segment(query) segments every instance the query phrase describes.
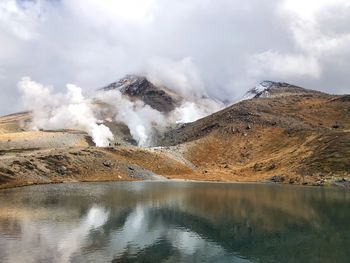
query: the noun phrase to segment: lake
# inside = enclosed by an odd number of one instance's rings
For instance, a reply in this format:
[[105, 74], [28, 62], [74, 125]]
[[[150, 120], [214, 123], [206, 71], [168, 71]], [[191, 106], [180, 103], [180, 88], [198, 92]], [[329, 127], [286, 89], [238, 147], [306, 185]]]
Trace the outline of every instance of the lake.
[[42, 185], [10, 189], [0, 191], [0, 262], [188, 262], [350, 262], [350, 191], [343, 189], [261, 184], [236, 184], [214, 183], [174, 182], [158, 182], [85, 183]]

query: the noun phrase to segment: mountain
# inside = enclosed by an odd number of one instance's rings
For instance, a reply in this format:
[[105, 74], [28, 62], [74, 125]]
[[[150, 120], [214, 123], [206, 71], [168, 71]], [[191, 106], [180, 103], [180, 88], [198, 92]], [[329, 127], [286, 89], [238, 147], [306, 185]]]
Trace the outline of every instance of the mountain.
[[[124, 142], [132, 140], [127, 125], [110, 120], [106, 122], [116, 136], [122, 138], [106, 148], [96, 148], [86, 132], [69, 130], [49, 131], [27, 131], [22, 128], [24, 123], [30, 121], [30, 113], [26, 112], [0, 117], [0, 188], [42, 183], [81, 181], [162, 179], [184, 179], [209, 181], [264, 182], [317, 185], [333, 185], [350, 186], [350, 95], [332, 95], [280, 82], [265, 81], [247, 93], [251, 98], [232, 105], [220, 111], [191, 123], [175, 125], [158, 134], [156, 147], [141, 148]], [[182, 98], [163, 87], [156, 87], [144, 77], [130, 75], [119, 81], [106, 86], [103, 90], [117, 89], [132, 100], [140, 99], [155, 109], [166, 113], [177, 107]]]
[[166, 145], [171, 146], [182, 145], [182, 151], [185, 158], [196, 166], [202, 173], [201, 179], [214, 180], [254, 181], [268, 179], [281, 182], [304, 184], [324, 184], [336, 178], [348, 178], [350, 174], [350, 104], [349, 95], [341, 96], [331, 95], [298, 87], [285, 83], [276, 83], [272, 82], [251, 99], [242, 101], [227, 108], [197, 121], [167, 132], [160, 141], [160, 145]]
[[167, 87], [156, 86], [152, 83], [145, 77], [136, 75], [128, 75], [116, 82], [114, 82], [101, 89], [105, 91], [114, 90], [119, 90], [123, 94], [128, 96], [132, 99], [136, 98], [143, 101], [144, 103], [161, 112], [167, 113], [175, 109], [175, 108], [179, 103], [182, 99], [179, 95], [166, 88]]
[[243, 98], [244, 99], [260, 98], [265, 97], [273, 97], [291, 95], [304, 94], [313, 93], [311, 94], [320, 93], [320, 92], [314, 90], [310, 90], [283, 82], [277, 82], [266, 80], [264, 81], [263, 81], [258, 85], [247, 91]]

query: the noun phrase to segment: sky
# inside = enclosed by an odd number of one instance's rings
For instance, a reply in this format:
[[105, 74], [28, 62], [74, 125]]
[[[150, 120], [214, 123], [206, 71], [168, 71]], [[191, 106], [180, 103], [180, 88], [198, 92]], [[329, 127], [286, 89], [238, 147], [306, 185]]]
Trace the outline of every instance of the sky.
[[263, 80], [282, 81], [335, 94], [350, 93], [350, 1], [345, 0], [177, 0], [27, 0], [0, 0], [0, 115], [22, 110], [24, 105], [20, 105], [18, 85], [22, 78], [27, 76], [36, 81], [50, 86], [57, 92], [64, 90], [67, 82], [81, 87], [87, 94], [124, 76], [133, 73], [146, 75], [154, 82], [163, 84], [176, 91], [194, 96], [206, 95], [222, 100], [237, 100], [249, 89]]

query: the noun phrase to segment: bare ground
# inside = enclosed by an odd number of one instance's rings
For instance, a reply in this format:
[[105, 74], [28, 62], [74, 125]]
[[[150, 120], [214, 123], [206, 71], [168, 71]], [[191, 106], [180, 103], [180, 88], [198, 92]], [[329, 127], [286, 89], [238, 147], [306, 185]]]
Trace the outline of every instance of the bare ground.
[[[85, 133], [78, 131], [23, 131], [23, 124], [30, 119], [29, 113], [20, 113], [0, 118], [0, 188], [4, 188], [34, 184], [88, 181], [98, 181], [179, 179], [209, 181], [242, 182], [262, 182], [315, 185], [321, 186], [328, 185], [350, 186], [350, 103], [349, 96], [336, 96], [310, 91], [297, 91], [285, 96], [280, 95], [269, 98], [261, 98], [241, 102], [200, 120], [168, 131], [159, 141], [159, 147], [141, 148], [133, 146], [126, 142], [107, 148], [93, 148], [91, 140]], [[123, 136], [118, 142], [128, 139], [126, 128], [113, 124], [118, 132]]]

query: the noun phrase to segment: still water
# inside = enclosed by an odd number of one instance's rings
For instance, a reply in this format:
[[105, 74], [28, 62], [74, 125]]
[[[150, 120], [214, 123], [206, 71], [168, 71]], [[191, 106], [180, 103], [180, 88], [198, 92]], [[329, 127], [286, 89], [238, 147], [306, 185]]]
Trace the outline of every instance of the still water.
[[0, 191], [0, 262], [191, 262], [350, 262], [350, 190], [256, 184], [228, 184], [173, 182], [130, 182], [128, 183], [87, 183], [34, 186]]

